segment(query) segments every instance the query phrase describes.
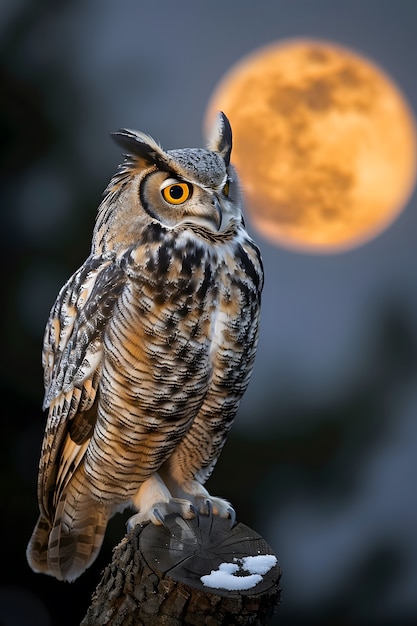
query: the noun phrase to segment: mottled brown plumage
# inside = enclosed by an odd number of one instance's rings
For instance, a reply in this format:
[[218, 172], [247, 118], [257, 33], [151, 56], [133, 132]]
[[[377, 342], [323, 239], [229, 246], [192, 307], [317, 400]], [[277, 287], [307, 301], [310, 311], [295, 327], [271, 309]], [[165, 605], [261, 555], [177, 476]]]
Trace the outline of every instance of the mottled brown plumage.
[[263, 273], [259, 251], [245, 230], [241, 212], [241, 198], [236, 173], [230, 164], [231, 130], [227, 118], [221, 113], [208, 149], [163, 150], [151, 137], [131, 131], [120, 131], [115, 137], [129, 153], [108, 187], [99, 208], [90, 256], [60, 291], [48, 322], [44, 340], [45, 404], [48, 416], [41, 456], [38, 486], [40, 516], [26, 552], [32, 569], [66, 580], [74, 580], [93, 562], [101, 545], [109, 517], [129, 505], [138, 510], [131, 523], [149, 520], [157, 524], [172, 510], [186, 517], [210, 511], [227, 518], [233, 511], [228, 501], [210, 496], [203, 486], [216, 463], [250, 377], [255, 356]]

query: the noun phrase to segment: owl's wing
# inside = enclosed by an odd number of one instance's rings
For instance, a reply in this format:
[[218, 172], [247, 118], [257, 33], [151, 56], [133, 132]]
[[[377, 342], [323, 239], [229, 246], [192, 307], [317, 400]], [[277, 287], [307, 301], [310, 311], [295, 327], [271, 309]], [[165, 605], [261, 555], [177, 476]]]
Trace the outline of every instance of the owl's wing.
[[51, 311], [44, 338], [43, 357], [45, 392], [44, 408], [49, 410], [42, 450], [38, 484], [38, 493], [40, 506], [47, 517], [51, 504], [51, 495], [56, 500], [65, 484], [67, 476], [72, 474], [82, 459], [96, 420], [95, 397], [101, 373], [102, 345], [102, 334], [125, 283], [126, 276], [122, 268], [112, 258], [100, 256], [90, 256], [83, 265], [63, 286]]

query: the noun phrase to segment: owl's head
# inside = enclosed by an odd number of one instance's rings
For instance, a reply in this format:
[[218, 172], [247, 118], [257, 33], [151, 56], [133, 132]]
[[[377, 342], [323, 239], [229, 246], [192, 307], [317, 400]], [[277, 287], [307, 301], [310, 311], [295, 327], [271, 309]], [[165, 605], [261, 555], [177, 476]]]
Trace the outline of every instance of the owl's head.
[[230, 162], [232, 135], [230, 124], [224, 113], [219, 113], [209, 138], [207, 149], [188, 148], [165, 151], [150, 137], [140, 132], [125, 129], [112, 134], [114, 138], [127, 152], [127, 157], [108, 187], [106, 196], [100, 208], [96, 228], [96, 244], [102, 249], [128, 245], [136, 241], [142, 228], [154, 219], [167, 228], [187, 227], [201, 231], [209, 231], [212, 236], [225, 231], [232, 222], [239, 224], [242, 220], [240, 191], [236, 173]]

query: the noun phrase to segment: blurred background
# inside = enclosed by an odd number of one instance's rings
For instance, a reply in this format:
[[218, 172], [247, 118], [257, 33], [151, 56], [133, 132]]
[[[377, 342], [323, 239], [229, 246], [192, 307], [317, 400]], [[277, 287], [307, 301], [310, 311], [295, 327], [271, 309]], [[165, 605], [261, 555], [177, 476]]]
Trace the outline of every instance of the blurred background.
[[[91, 569], [72, 585], [30, 572], [24, 552], [37, 517], [36, 474], [45, 418], [42, 411], [43, 385], [40, 354], [45, 323], [58, 290], [89, 253], [93, 223], [101, 195], [122, 156], [108, 134], [121, 127], [136, 128], [154, 136], [166, 148], [205, 145], [202, 128], [207, 103], [219, 79], [238, 59], [262, 45], [290, 37], [317, 37], [347, 46], [378, 63], [396, 82], [416, 112], [417, 4], [412, 0], [339, 0], [167, 2], [141, 3], [134, 0], [17, 0], [4, 0], [0, 6], [1, 239], [3, 302], [1, 309], [2, 352], [0, 381], [3, 400], [0, 443], [2, 522], [0, 625], [67, 626], [80, 623], [112, 548], [123, 536], [125, 517], [113, 519], [99, 559]], [[231, 499], [240, 520], [262, 534], [278, 557], [282, 568], [282, 603], [272, 624], [358, 625], [417, 624], [417, 333], [417, 198], [415, 192], [403, 213], [387, 231], [360, 248], [334, 255], [300, 254], [271, 245], [247, 225], [262, 250], [266, 276], [260, 344], [254, 374], [228, 442], [208, 486], [211, 492]]]

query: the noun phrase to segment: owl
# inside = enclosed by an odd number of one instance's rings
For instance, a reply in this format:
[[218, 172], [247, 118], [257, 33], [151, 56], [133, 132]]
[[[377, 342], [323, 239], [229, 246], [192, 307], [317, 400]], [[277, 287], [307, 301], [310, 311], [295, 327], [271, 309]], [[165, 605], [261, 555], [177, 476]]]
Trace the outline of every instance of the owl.
[[162, 524], [165, 516], [173, 512], [186, 519], [206, 514], [235, 518], [230, 502], [210, 495], [204, 486], [216, 463], [251, 376], [257, 344], [263, 273], [260, 252], [246, 231], [242, 214], [242, 198], [236, 171], [230, 163], [232, 132], [227, 116], [219, 112], [206, 148], [164, 150], [150, 136], [126, 129], [113, 134], [127, 155], [104, 192], [94, 227], [90, 256], [63, 286], [50, 313], [44, 337], [43, 358], [45, 391], [44, 408], [48, 413], [39, 469], [38, 492], [40, 515], [26, 551], [31, 569], [71, 582], [93, 563], [100, 549], [109, 518], [129, 506], [136, 512], [129, 522]]

